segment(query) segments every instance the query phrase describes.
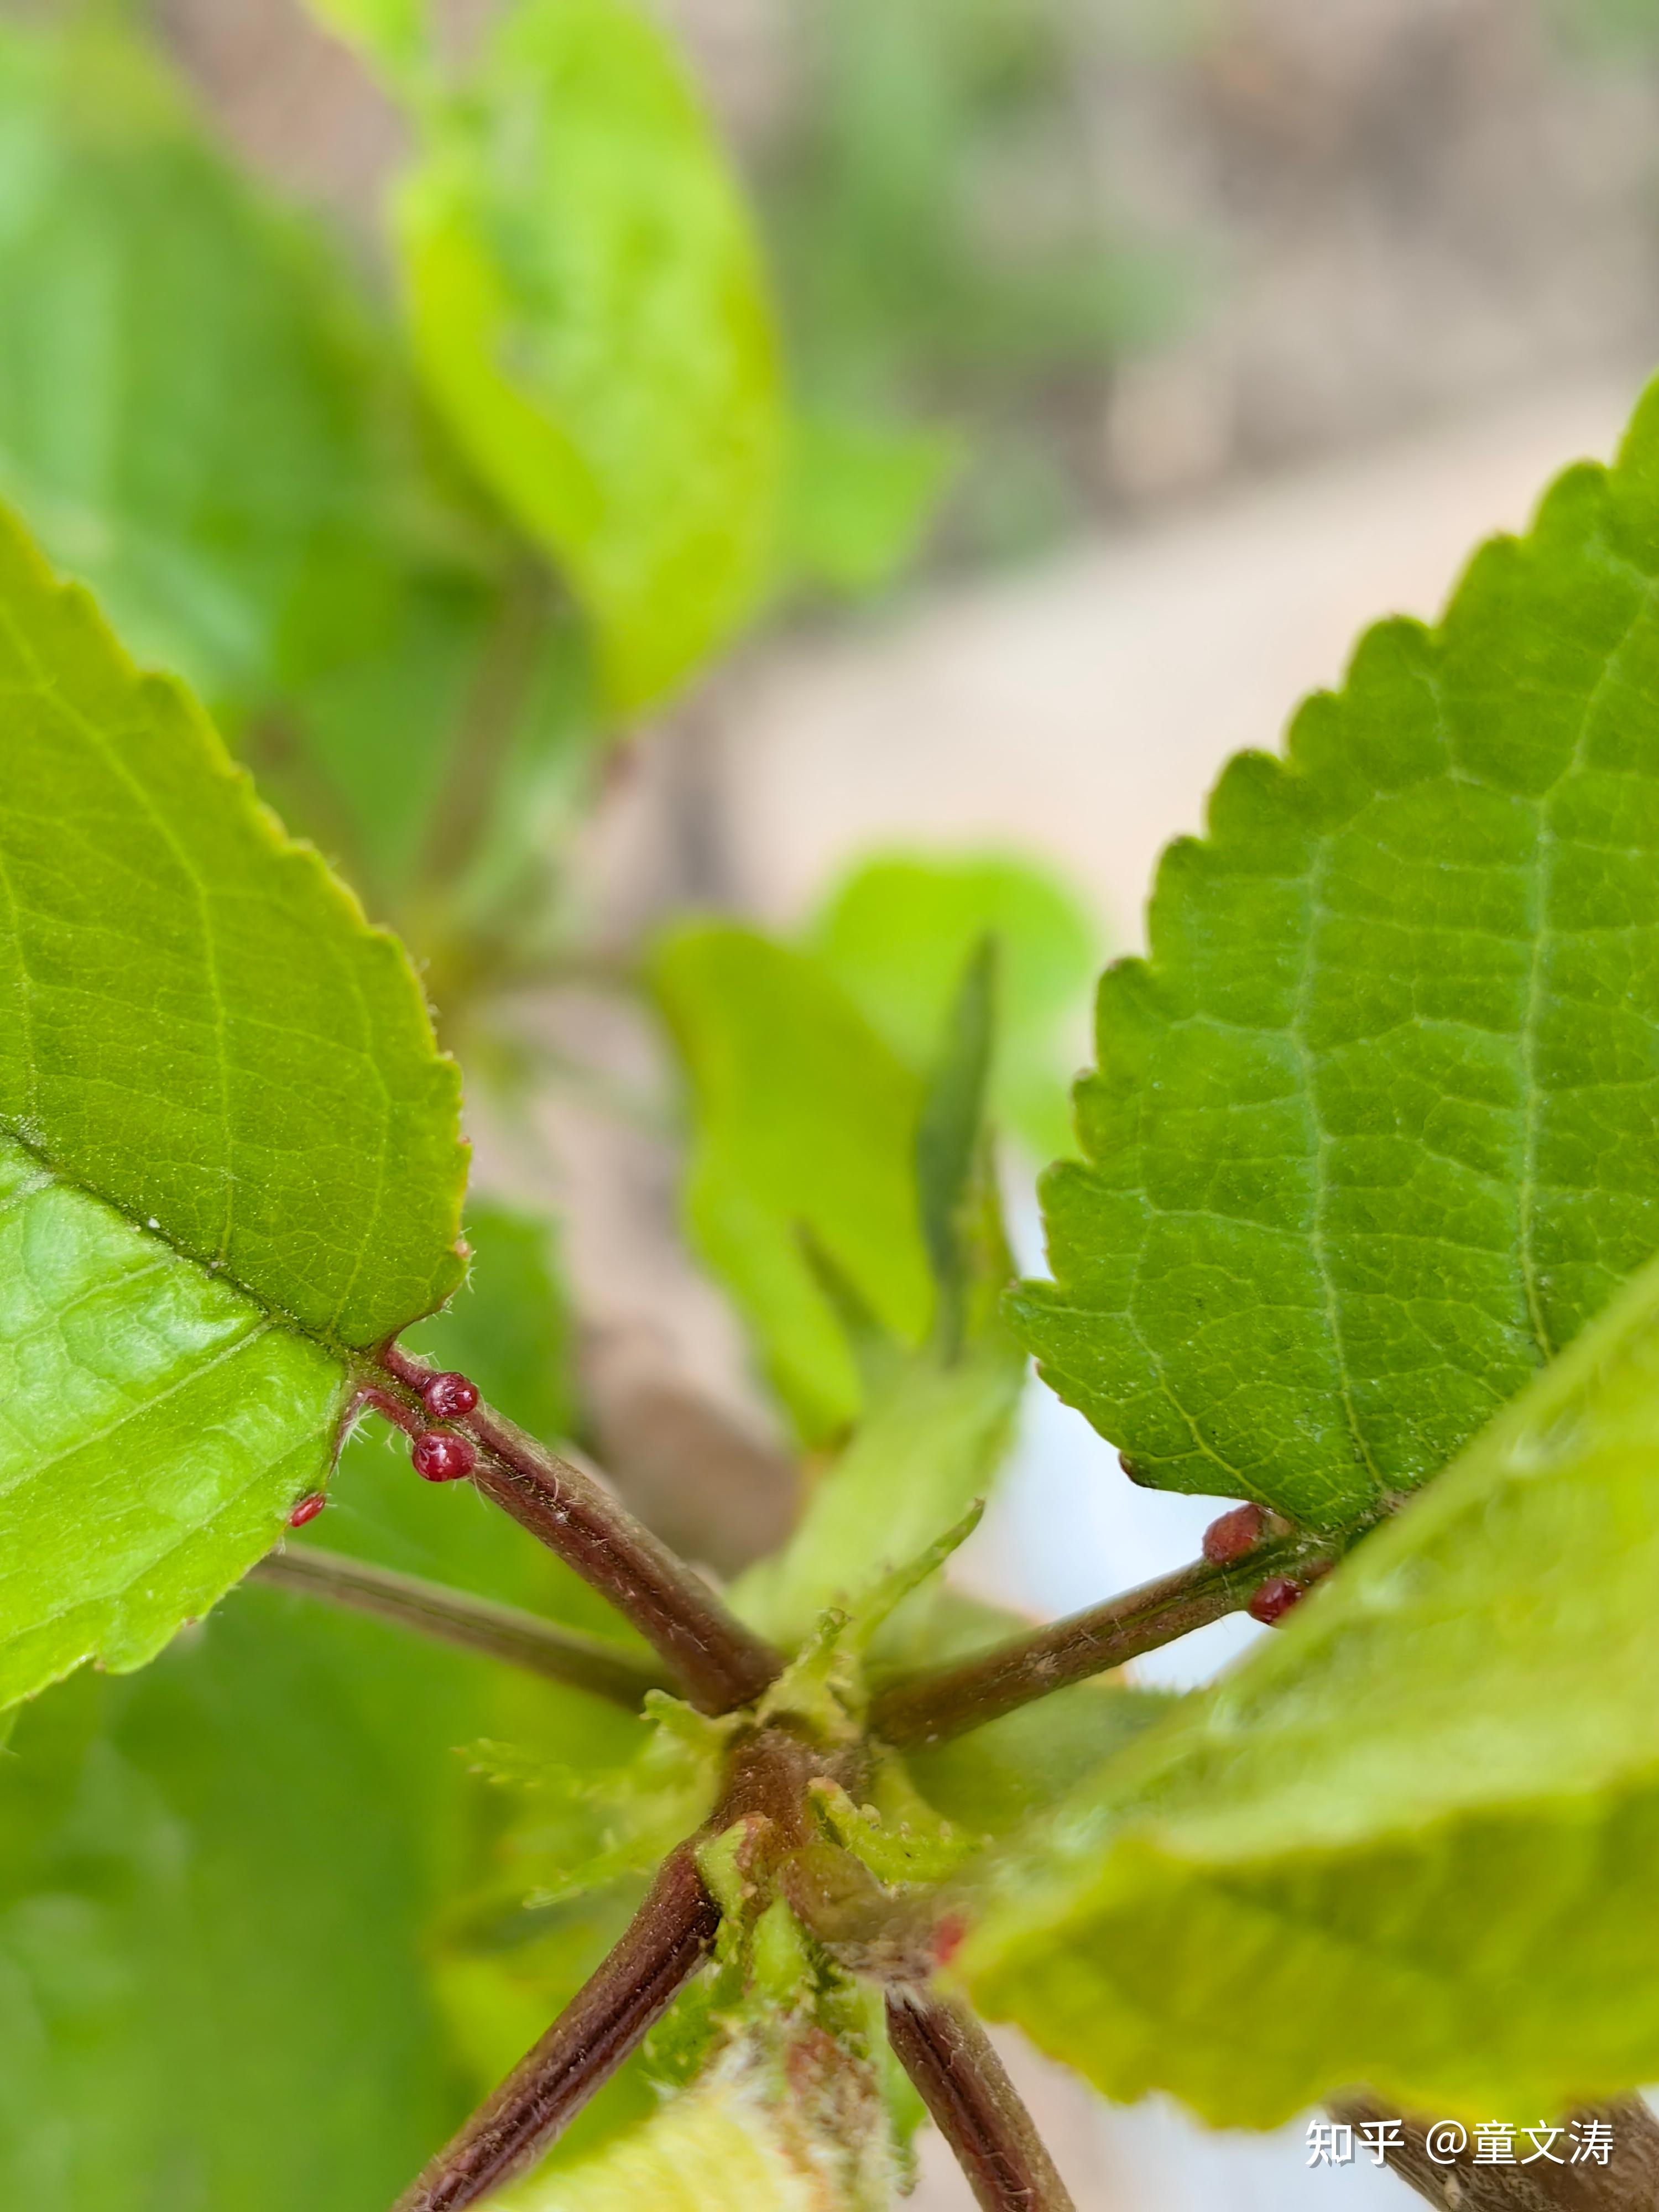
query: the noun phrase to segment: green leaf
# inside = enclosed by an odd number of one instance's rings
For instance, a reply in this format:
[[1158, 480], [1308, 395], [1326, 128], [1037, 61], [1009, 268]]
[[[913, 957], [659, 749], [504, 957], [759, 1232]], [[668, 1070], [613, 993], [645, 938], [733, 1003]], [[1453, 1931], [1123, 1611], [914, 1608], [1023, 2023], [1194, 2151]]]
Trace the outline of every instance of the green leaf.
[[492, 39], [467, 96], [431, 123], [423, 156], [398, 194], [397, 228], [416, 356], [432, 396], [481, 475], [526, 530], [555, 556], [594, 623], [612, 706], [632, 714], [674, 689], [746, 619], [770, 571], [784, 443], [776, 348], [757, 250], [740, 195], [683, 68], [648, 17], [618, 0], [519, 0]]
[[549, 1443], [569, 1436], [574, 1428], [574, 1318], [558, 1267], [556, 1228], [550, 1221], [491, 1200], [473, 1200], [466, 1208], [465, 1237], [471, 1253], [466, 1285], [444, 1312], [406, 1334], [407, 1347], [441, 1365], [469, 1375], [487, 1399], [520, 1425]]
[[[480, 1879], [499, 1843], [493, 1803], [452, 1747], [498, 1732], [597, 1772], [628, 1759], [639, 1724], [599, 1702], [289, 1594], [255, 1588], [238, 1594], [143, 1675], [116, 1683], [87, 1674], [27, 1711], [0, 1769], [0, 2201], [54, 2212], [148, 2212], [183, 2203], [257, 2212], [362, 2212], [388, 2202], [550, 2018], [556, 2001], [538, 1992], [533, 2019], [475, 2075], [451, 2014], [444, 1953], [434, 1936], [449, 1897]], [[436, 1492], [411, 1476], [406, 1456], [361, 1439], [349, 1448], [323, 1527], [340, 1547], [425, 1567], [441, 1553], [470, 1586], [561, 1616], [574, 1578], [476, 1495]], [[596, 1963], [607, 1931], [596, 1924], [573, 1953], [572, 1986]]]
[[732, 1592], [738, 1607], [763, 1633], [787, 1645], [799, 1644], [827, 1607], [847, 1602], [884, 1569], [895, 1567], [926, 1549], [988, 1492], [1008, 1445], [1024, 1375], [1024, 1359], [1007, 1339], [993, 1338], [952, 1363], [923, 1352], [876, 1395], [852, 1442], [816, 1485], [799, 1526], [784, 1550], [747, 1571]]
[[457, 1071], [436, 1052], [417, 982], [395, 940], [372, 929], [314, 853], [285, 839], [185, 692], [131, 670], [84, 595], [56, 584], [15, 525], [0, 519], [0, 690], [9, 717], [7, 774], [0, 794], [0, 1121], [59, 1176], [96, 1195], [303, 1329], [345, 1346], [369, 1347], [447, 1297], [462, 1272], [454, 1248], [464, 1164], [456, 1131]]
[[[453, 751], [478, 752], [481, 723], [509, 722], [470, 782], [488, 810], [493, 757], [517, 741], [545, 750], [557, 733], [501, 674], [520, 647], [517, 579], [526, 568], [417, 414], [411, 380], [344, 258], [322, 233], [257, 192], [213, 143], [157, 55], [106, 21], [80, 20], [57, 34], [0, 26], [0, 167], [9, 180], [0, 237], [0, 316], [12, 335], [0, 365], [0, 481], [56, 562], [91, 586], [132, 651], [191, 680], [291, 818], [350, 860], [355, 880], [388, 905], [431, 849], [433, 812], [452, 796]], [[446, 853], [465, 848], [452, 802]]]
[[[945, 1742], [907, 1752], [905, 1762], [918, 1789], [931, 1805], [956, 1825], [978, 1835], [1002, 1835], [1051, 1810], [1136, 1736], [1167, 1715], [1180, 1700], [1170, 1693], [1132, 1686], [1114, 1678], [1079, 1683]], [[1002, 1623], [1001, 1634], [1018, 1634], [1023, 1623], [1010, 1615]]]
[[994, 1000], [998, 967], [994, 941], [987, 939], [969, 956], [939, 1060], [922, 1107], [916, 1141], [916, 1182], [924, 1237], [932, 1271], [939, 1289], [940, 1327], [948, 1350], [954, 1352], [963, 1333], [973, 1256], [972, 1209], [983, 1161], [986, 1093], [996, 1031]]
[[975, 1997], [1119, 2098], [1169, 2088], [1215, 2124], [1273, 2124], [1339, 2087], [1364, 2084], [1408, 2111], [1531, 2118], [1627, 2090], [1659, 2075], [1659, 1922], [1650, 1879], [1659, 1828], [1653, 1717], [1659, 1689], [1659, 1266], [1650, 1266], [1420, 1498], [1366, 1540], [1273, 1640], [1072, 1798], [1006, 1866], [962, 1964]]
[[90, 1196], [52, 1176], [25, 1148], [0, 1137], [0, 1558], [5, 1560], [0, 1619], [0, 1709], [94, 1657], [117, 1672], [144, 1665], [184, 1620], [200, 1614], [276, 1540], [293, 1503], [325, 1480], [343, 1391], [339, 1360], [309, 1339], [273, 1326], [265, 1309]]
[[405, 1679], [404, 1757], [394, 1759], [353, 1700], [353, 1662], [369, 1643], [353, 1623], [305, 1614], [276, 1626], [276, 1600], [252, 1592], [131, 1684], [84, 1676], [28, 1711], [0, 1775], [0, 2200], [49, 2212], [149, 2212], [161, 2204], [236, 2205], [239, 2212], [363, 2212], [402, 2188], [463, 2110], [420, 1958], [419, 1936], [432, 1905], [431, 1825], [450, 1754]]
[[857, 1417], [864, 1393], [845, 1332], [803, 1243], [803, 1231], [884, 1329], [905, 1344], [921, 1341], [935, 1304], [919, 1215], [914, 1163], [922, 1088], [814, 960], [732, 925], [699, 922], [674, 932], [658, 949], [653, 983], [690, 1080], [694, 1142], [684, 1198], [689, 1231], [701, 1255], [732, 1295], [760, 1346], [769, 1376], [808, 1441], [830, 1438]]
[[781, 526], [785, 574], [852, 597], [869, 596], [890, 584], [917, 556], [961, 459], [958, 441], [947, 432], [896, 429], [848, 417], [814, 412], [796, 422], [787, 497]]
[[1079, 1090], [1079, 1129], [1089, 1163], [1055, 1168], [1044, 1189], [1054, 1284], [1027, 1285], [1016, 1316], [1050, 1384], [1131, 1455], [1144, 1480], [1171, 1488], [1255, 1497], [1319, 1527], [1354, 1522], [1440, 1468], [1659, 1244], [1659, 397], [1649, 395], [1614, 470], [1579, 466], [1555, 484], [1527, 539], [1497, 539], [1478, 555], [1438, 630], [1390, 622], [1362, 640], [1345, 689], [1303, 707], [1283, 761], [1242, 755], [1212, 796], [1206, 841], [1182, 841], [1164, 855], [1151, 908], [1151, 957], [1109, 970], [1098, 1001], [1098, 1070]]
[[92, 586], [135, 653], [183, 672], [215, 702], [265, 703], [281, 679], [350, 658], [386, 621], [392, 500], [404, 495], [386, 447], [398, 435], [383, 346], [334, 258], [310, 230], [263, 203], [204, 137], [180, 88], [144, 46], [110, 27], [83, 24], [57, 36], [7, 24], [0, 33], [0, 161], [9, 183], [0, 240], [0, 303], [9, 335], [0, 366], [0, 493], [24, 512], [53, 559]]
[[1098, 932], [1070, 894], [1047, 872], [1024, 860], [994, 854], [947, 857], [895, 853], [863, 862], [832, 894], [808, 933], [813, 949], [894, 1049], [915, 1067], [928, 1067], [935, 1058], [965, 960], [981, 939], [994, 937], [1000, 953], [999, 1036], [991, 1092], [991, 1116], [1044, 1158], [1069, 1147], [1065, 1091], [1073, 1059], [1066, 1028], [1084, 1003], [1099, 950]]
[[428, 62], [432, 46], [428, 0], [307, 0], [313, 14], [345, 40], [359, 47], [396, 80], [408, 79]]
[[0, 690], [9, 716], [7, 769], [0, 799], [0, 1225], [11, 1255], [0, 1305], [0, 1357], [14, 1373], [0, 1443], [9, 1596], [0, 1639], [0, 1703], [23, 1697], [91, 1656], [118, 1669], [143, 1664], [182, 1620], [203, 1611], [275, 1540], [289, 1506], [326, 1473], [347, 1350], [374, 1346], [447, 1296], [460, 1271], [454, 1248], [464, 1158], [456, 1133], [456, 1071], [437, 1054], [415, 977], [394, 941], [372, 931], [315, 854], [285, 840], [183, 692], [131, 670], [82, 594], [58, 586], [15, 526], [0, 517]]

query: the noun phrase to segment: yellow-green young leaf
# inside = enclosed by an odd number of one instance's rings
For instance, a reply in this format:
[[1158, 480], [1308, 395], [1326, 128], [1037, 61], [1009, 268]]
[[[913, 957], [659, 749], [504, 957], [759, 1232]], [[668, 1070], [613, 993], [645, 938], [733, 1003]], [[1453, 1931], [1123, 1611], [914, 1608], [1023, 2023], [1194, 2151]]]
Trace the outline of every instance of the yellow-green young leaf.
[[781, 1551], [748, 1570], [733, 1590], [734, 1603], [762, 1632], [790, 1648], [803, 1642], [828, 1607], [851, 1601], [882, 1574], [915, 1557], [957, 1522], [974, 1501], [986, 1497], [1009, 1443], [1024, 1377], [1024, 1357], [1000, 1329], [951, 1360], [928, 1350], [907, 1361], [872, 1391], [867, 1410], [851, 1443], [818, 1480], [797, 1531]]
[[396, 80], [406, 77], [428, 58], [431, 44], [428, 0], [307, 0], [313, 14], [339, 36], [358, 47]]
[[1025, 860], [993, 853], [958, 855], [896, 853], [866, 860], [834, 890], [809, 931], [809, 940], [831, 973], [902, 1057], [920, 1070], [933, 1066], [965, 963], [979, 940], [992, 937], [998, 947], [998, 1024], [988, 1110], [992, 1126], [1012, 1131], [1045, 1160], [1068, 1147], [1066, 1092], [1076, 1057], [1067, 1025], [1081, 1018], [1100, 948], [1099, 933], [1070, 893], [1052, 875]]
[[1077, 1094], [1085, 1164], [1055, 1169], [1044, 1192], [1054, 1285], [1027, 1287], [1018, 1322], [1048, 1380], [1163, 1486], [1255, 1496], [1321, 1526], [1348, 1522], [1441, 1468], [1659, 1244], [1659, 394], [1640, 408], [1616, 468], [1577, 467], [1554, 485], [1527, 538], [1495, 540], [1477, 556], [1437, 630], [1391, 622], [1362, 640], [1344, 690], [1302, 708], [1283, 761], [1245, 754], [1229, 766], [1211, 802], [1207, 838], [1176, 844], [1164, 859], [1150, 912], [1151, 957], [1109, 970], [1098, 1000], [1098, 1069]]
[[816, 961], [739, 927], [696, 923], [673, 933], [658, 950], [653, 985], [690, 1079], [694, 1140], [684, 1200], [689, 1229], [700, 1254], [737, 1302], [761, 1349], [769, 1376], [809, 1442], [833, 1437], [857, 1416], [864, 1393], [846, 1334], [810, 1257], [809, 1240], [884, 1328], [914, 1346], [927, 1330], [934, 1304], [915, 1191], [915, 1151], [923, 1089]]
[[872, 2070], [836, 2053], [827, 2035], [793, 2045], [793, 2064], [757, 2063], [739, 2041], [697, 2085], [672, 2099], [652, 2118], [588, 2161], [521, 2184], [491, 2202], [507, 2212], [888, 2212], [899, 2178]]
[[292, 1504], [323, 1480], [343, 1389], [339, 1361], [312, 1340], [275, 1325], [264, 1308], [94, 1198], [54, 1178], [29, 1152], [0, 1136], [0, 1709], [94, 1656], [112, 1671], [143, 1665], [185, 1620], [202, 1613], [277, 1538]]
[[631, 713], [672, 690], [744, 622], [770, 571], [784, 443], [777, 350], [757, 248], [739, 192], [682, 66], [647, 15], [623, 0], [520, 0], [506, 15], [465, 96], [431, 122], [424, 153], [398, 195], [397, 228], [416, 355], [430, 392], [462, 446], [502, 503], [555, 556], [593, 621], [611, 703]]
[[1659, 1912], [1652, 1879], [1659, 1825], [1659, 1264], [1653, 1265], [1397, 1520], [1370, 1536], [1270, 1643], [1062, 1804], [1003, 1867], [959, 1963], [976, 2000], [1121, 2099], [1166, 2088], [1216, 2124], [1271, 2125], [1336, 2089], [1364, 2084], [1404, 2108], [1478, 2118], [1545, 2117], [1659, 2077]]
[[11, 1375], [0, 1420], [0, 1492], [7, 1521], [0, 1616], [0, 1699], [14, 1701], [90, 1656], [135, 1667], [228, 1587], [275, 1538], [286, 1508], [325, 1473], [347, 1352], [374, 1345], [441, 1301], [459, 1278], [456, 1242], [464, 1158], [457, 1134], [457, 1072], [438, 1054], [416, 981], [395, 941], [373, 930], [315, 854], [287, 841], [183, 691], [128, 665], [83, 594], [56, 583], [15, 524], [0, 517], [0, 1159], [9, 1261], [0, 1304], [0, 1354]]

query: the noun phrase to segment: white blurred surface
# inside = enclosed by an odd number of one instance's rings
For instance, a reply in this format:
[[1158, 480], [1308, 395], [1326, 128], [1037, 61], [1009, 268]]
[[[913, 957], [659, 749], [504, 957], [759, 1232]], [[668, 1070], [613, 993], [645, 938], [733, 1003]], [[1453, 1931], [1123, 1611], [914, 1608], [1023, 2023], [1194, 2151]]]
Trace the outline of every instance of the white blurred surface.
[[755, 673], [734, 703], [724, 743], [739, 879], [759, 913], [789, 921], [853, 855], [879, 842], [1013, 844], [1054, 861], [1099, 908], [1120, 945], [1132, 939], [1156, 854], [1172, 836], [1200, 827], [1203, 796], [1224, 759], [1243, 746], [1276, 746], [1292, 707], [1307, 690], [1338, 679], [1361, 629], [1395, 611], [1433, 617], [1475, 544], [1498, 528], [1523, 526], [1548, 478], [1580, 455], [1607, 456], [1633, 401], [1637, 382], [1599, 378], [1535, 395], [1359, 459], [1232, 494], [1221, 504], [1086, 547], [1010, 580], [983, 583], [834, 641], [790, 647]]

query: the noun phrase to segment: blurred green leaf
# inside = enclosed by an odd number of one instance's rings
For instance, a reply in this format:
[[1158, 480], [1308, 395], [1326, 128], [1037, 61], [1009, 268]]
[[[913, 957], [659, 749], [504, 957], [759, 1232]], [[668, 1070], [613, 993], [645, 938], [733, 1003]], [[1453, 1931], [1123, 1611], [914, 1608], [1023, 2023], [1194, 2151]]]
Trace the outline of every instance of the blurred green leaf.
[[181, 672], [216, 702], [261, 701], [289, 674], [356, 651], [355, 634], [381, 621], [387, 584], [374, 538], [389, 525], [387, 387], [371, 326], [317, 237], [264, 206], [206, 141], [170, 76], [136, 40], [105, 26], [52, 34], [0, 26], [0, 170], [8, 180], [0, 234], [0, 305], [10, 337], [0, 361], [0, 487], [27, 515], [53, 557], [91, 586], [135, 653]]
[[[734, 1588], [734, 1602], [763, 1632], [787, 1649], [800, 1647], [830, 1607], [852, 1607], [855, 1625], [872, 1589], [896, 1575], [902, 1582], [883, 1603], [910, 1599], [907, 1574], [943, 1543], [946, 1548], [921, 1569], [926, 1581], [971, 1526], [963, 1517], [987, 1496], [1008, 1444], [1025, 1374], [1024, 1356], [1000, 1323], [1000, 1304], [1012, 1269], [984, 1123], [985, 1085], [993, 1042], [993, 951], [986, 945], [970, 957], [919, 1119], [913, 1169], [935, 1287], [933, 1328], [926, 1347], [913, 1352], [882, 1330], [872, 1314], [848, 1334], [863, 1368], [866, 1407], [852, 1440], [815, 1483], [797, 1529], [781, 1551], [752, 1566]], [[894, 1616], [896, 1623], [936, 1610], [939, 1584], [933, 1579]]]
[[1067, 1030], [1085, 1002], [1099, 950], [1098, 932], [1075, 900], [1049, 873], [1034, 864], [1007, 855], [941, 856], [901, 853], [878, 856], [860, 864], [830, 896], [809, 929], [809, 941], [826, 966], [893, 1048], [914, 1067], [928, 1066], [939, 1050], [951, 998], [973, 946], [989, 935], [999, 947], [998, 1035], [990, 1094], [992, 1122], [1011, 1129], [1042, 1159], [1072, 1150], [1066, 1091], [1070, 1077]]
[[[8, 180], [0, 235], [0, 314], [12, 335], [0, 362], [0, 479], [58, 562], [91, 586], [137, 657], [182, 672], [213, 706], [285, 815], [348, 862], [380, 907], [398, 903], [432, 851], [434, 813], [456, 814], [455, 787], [476, 788], [488, 813], [499, 758], [518, 748], [542, 756], [561, 742], [532, 694], [503, 696], [497, 664], [512, 635], [515, 564], [501, 530], [418, 418], [411, 382], [362, 288], [323, 234], [262, 198], [213, 143], [157, 55], [109, 22], [82, 20], [57, 33], [0, 25], [0, 172]], [[571, 642], [549, 624], [545, 649], [569, 657]]]
[[85, 1675], [29, 1710], [0, 1775], [0, 2199], [42, 2212], [150, 2212], [158, 2205], [235, 2205], [240, 2212], [357, 2212], [384, 2203], [408, 2180], [464, 2109], [419, 1964], [418, 1935], [431, 1903], [428, 1831], [447, 1750], [417, 1701], [405, 1704], [404, 1741], [425, 1740], [424, 1772], [403, 1771], [342, 1692], [337, 1668], [353, 1624], [316, 1619], [271, 1633], [270, 1600], [251, 1594], [144, 1676], [120, 1686]]
[[619, 713], [634, 713], [673, 690], [749, 616], [772, 565], [785, 436], [777, 360], [763, 276], [742, 199], [683, 68], [648, 17], [619, 0], [520, 0], [495, 33], [465, 96], [429, 123], [424, 154], [400, 191], [397, 226], [416, 354], [430, 392], [469, 456], [505, 506], [555, 556], [595, 624], [608, 693]]
[[1169, 2088], [1214, 2124], [1268, 2125], [1357, 2082], [1407, 2111], [1540, 2118], [1633, 2088], [1659, 2074], [1659, 1921], [1650, 1875], [1659, 1835], [1653, 1718], [1659, 1682], [1659, 1270], [1652, 1265], [1424, 1493], [1362, 1545], [1277, 1636], [1069, 1800], [1006, 1863], [961, 1963], [977, 1999], [1121, 2099]]
[[815, 960], [741, 927], [696, 922], [664, 939], [653, 963], [653, 984], [690, 1079], [693, 1141], [684, 1200], [689, 1231], [701, 1255], [729, 1291], [752, 1331], [774, 1385], [809, 1442], [830, 1438], [857, 1417], [864, 1393], [845, 1332], [809, 1254], [818, 1250], [884, 1328], [902, 1342], [915, 1346], [927, 1329], [935, 1304], [917, 1205], [915, 1154], [923, 1090]]
[[1098, 996], [1097, 1069], [1078, 1090], [1079, 1129], [1089, 1161], [1055, 1169], [1043, 1189], [1053, 1282], [1025, 1285], [1016, 1312], [1048, 1381], [1162, 1486], [1257, 1498], [1312, 1524], [1340, 1527], [1436, 1473], [1659, 1245], [1659, 392], [1643, 400], [1616, 468], [1576, 467], [1551, 489], [1527, 538], [1495, 539], [1477, 555], [1438, 629], [1392, 621], [1363, 638], [1342, 691], [1313, 696], [1296, 717], [1284, 759], [1245, 753], [1227, 768], [1209, 805], [1208, 833], [1165, 854], [1150, 909], [1151, 957], [1109, 969]]
[[992, 1244], [993, 1297], [1000, 1291], [1009, 1269], [994, 1194], [990, 1200], [995, 1224], [987, 1223], [984, 1199], [994, 1176], [986, 1126], [987, 1090], [996, 1036], [997, 947], [988, 938], [974, 949], [968, 960], [922, 1104], [916, 1139], [916, 1185], [924, 1239], [938, 1292], [937, 1341], [947, 1358], [956, 1356], [969, 1328], [971, 1296], [983, 1244]]
[[432, 40], [428, 0], [306, 0], [313, 13], [342, 38], [356, 46], [398, 82], [410, 82], [429, 58]]
[[795, 425], [792, 467], [783, 519], [781, 562], [786, 580], [799, 580], [850, 596], [871, 595], [887, 585], [917, 557], [960, 461], [958, 441], [946, 431], [894, 428], [825, 413], [807, 413]]
[[[1006, 1835], [1053, 1810], [1143, 1731], [1167, 1717], [1180, 1699], [1170, 1693], [1133, 1686], [1114, 1678], [1077, 1684], [950, 1741], [906, 1753], [905, 1764], [927, 1802], [956, 1825], [975, 1835]], [[1023, 1624], [1010, 1615], [1002, 1624], [1002, 1634], [1017, 1634]]]
[[[453, 2017], [439, 1928], [451, 1897], [483, 1879], [501, 1848], [501, 1813], [453, 1748], [500, 1733], [599, 1773], [630, 1758], [640, 1724], [600, 1702], [286, 1593], [239, 1591], [143, 1675], [117, 1683], [85, 1674], [27, 1710], [0, 1771], [0, 2201], [52, 2212], [155, 2212], [155, 2207], [235, 2205], [238, 2212], [366, 2212], [387, 2202], [544, 2026], [558, 1999], [538, 1990], [533, 2021], [478, 2072]], [[405, 1455], [365, 1437], [349, 1447], [322, 1529], [335, 1547], [433, 1571], [489, 1595], [587, 1623], [583, 1585], [464, 1484], [446, 1495], [416, 1479]], [[597, 1918], [570, 1945], [567, 1986], [580, 1983], [616, 1929]]]
[[574, 1431], [574, 1319], [559, 1267], [556, 1227], [549, 1220], [495, 1201], [474, 1200], [466, 1209], [465, 1237], [471, 1251], [467, 1282], [444, 1312], [404, 1334], [404, 1343], [441, 1366], [468, 1374], [487, 1399], [532, 1433], [551, 1443]]
[[1655, 0], [1540, 0], [1543, 18], [1570, 51], [1600, 59], [1626, 60], [1633, 54], [1640, 58], [1659, 46], [1659, 6]]

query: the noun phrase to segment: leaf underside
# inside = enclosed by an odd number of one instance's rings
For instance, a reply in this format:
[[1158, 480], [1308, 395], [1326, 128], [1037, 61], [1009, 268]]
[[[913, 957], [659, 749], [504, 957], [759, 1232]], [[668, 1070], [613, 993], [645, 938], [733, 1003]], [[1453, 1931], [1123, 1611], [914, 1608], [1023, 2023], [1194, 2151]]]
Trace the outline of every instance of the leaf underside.
[[276, 1325], [260, 1306], [93, 1198], [56, 1180], [20, 1146], [0, 1138], [0, 1710], [91, 1658], [116, 1671], [143, 1665], [185, 1620], [201, 1615], [276, 1540], [289, 1507], [325, 1477], [343, 1384], [339, 1362], [311, 1340]]
[[1362, 640], [1344, 690], [1302, 708], [1283, 760], [1245, 754], [1231, 763], [1211, 800], [1207, 836], [1165, 854], [1150, 911], [1150, 957], [1109, 969], [1099, 994], [1097, 1071], [1078, 1090], [1079, 1132], [1088, 1159], [1051, 1170], [1044, 1197], [1054, 1283], [1024, 1285], [1016, 1318], [1048, 1381], [1162, 1487], [1258, 1498], [1315, 1525], [1348, 1524], [1436, 1472], [1659, 1245], [1659, 396], [1648, 396], [1613, 471], [1582, 465], [1557, 482], [1525, 540], [1497, 539], [1478, 554], [1437, 630], [1391, 621]]
[[1425, 1495], [1364, 1543], [1269, 1644], [1075, 1794], [1002, 1868], [961, 1966], [976, 2000], [1121, 2099], [1168, 2088], [1215, 2124], [1272, 2125], [1335, 2090], [1364, 2084], [1406, 2109], [1523, 2120], [1621, 2093], [1659, 2075], [1659, 1920], [1650, 1877], [1659, 1837], [1659, 1265], [1644, 1272]]

